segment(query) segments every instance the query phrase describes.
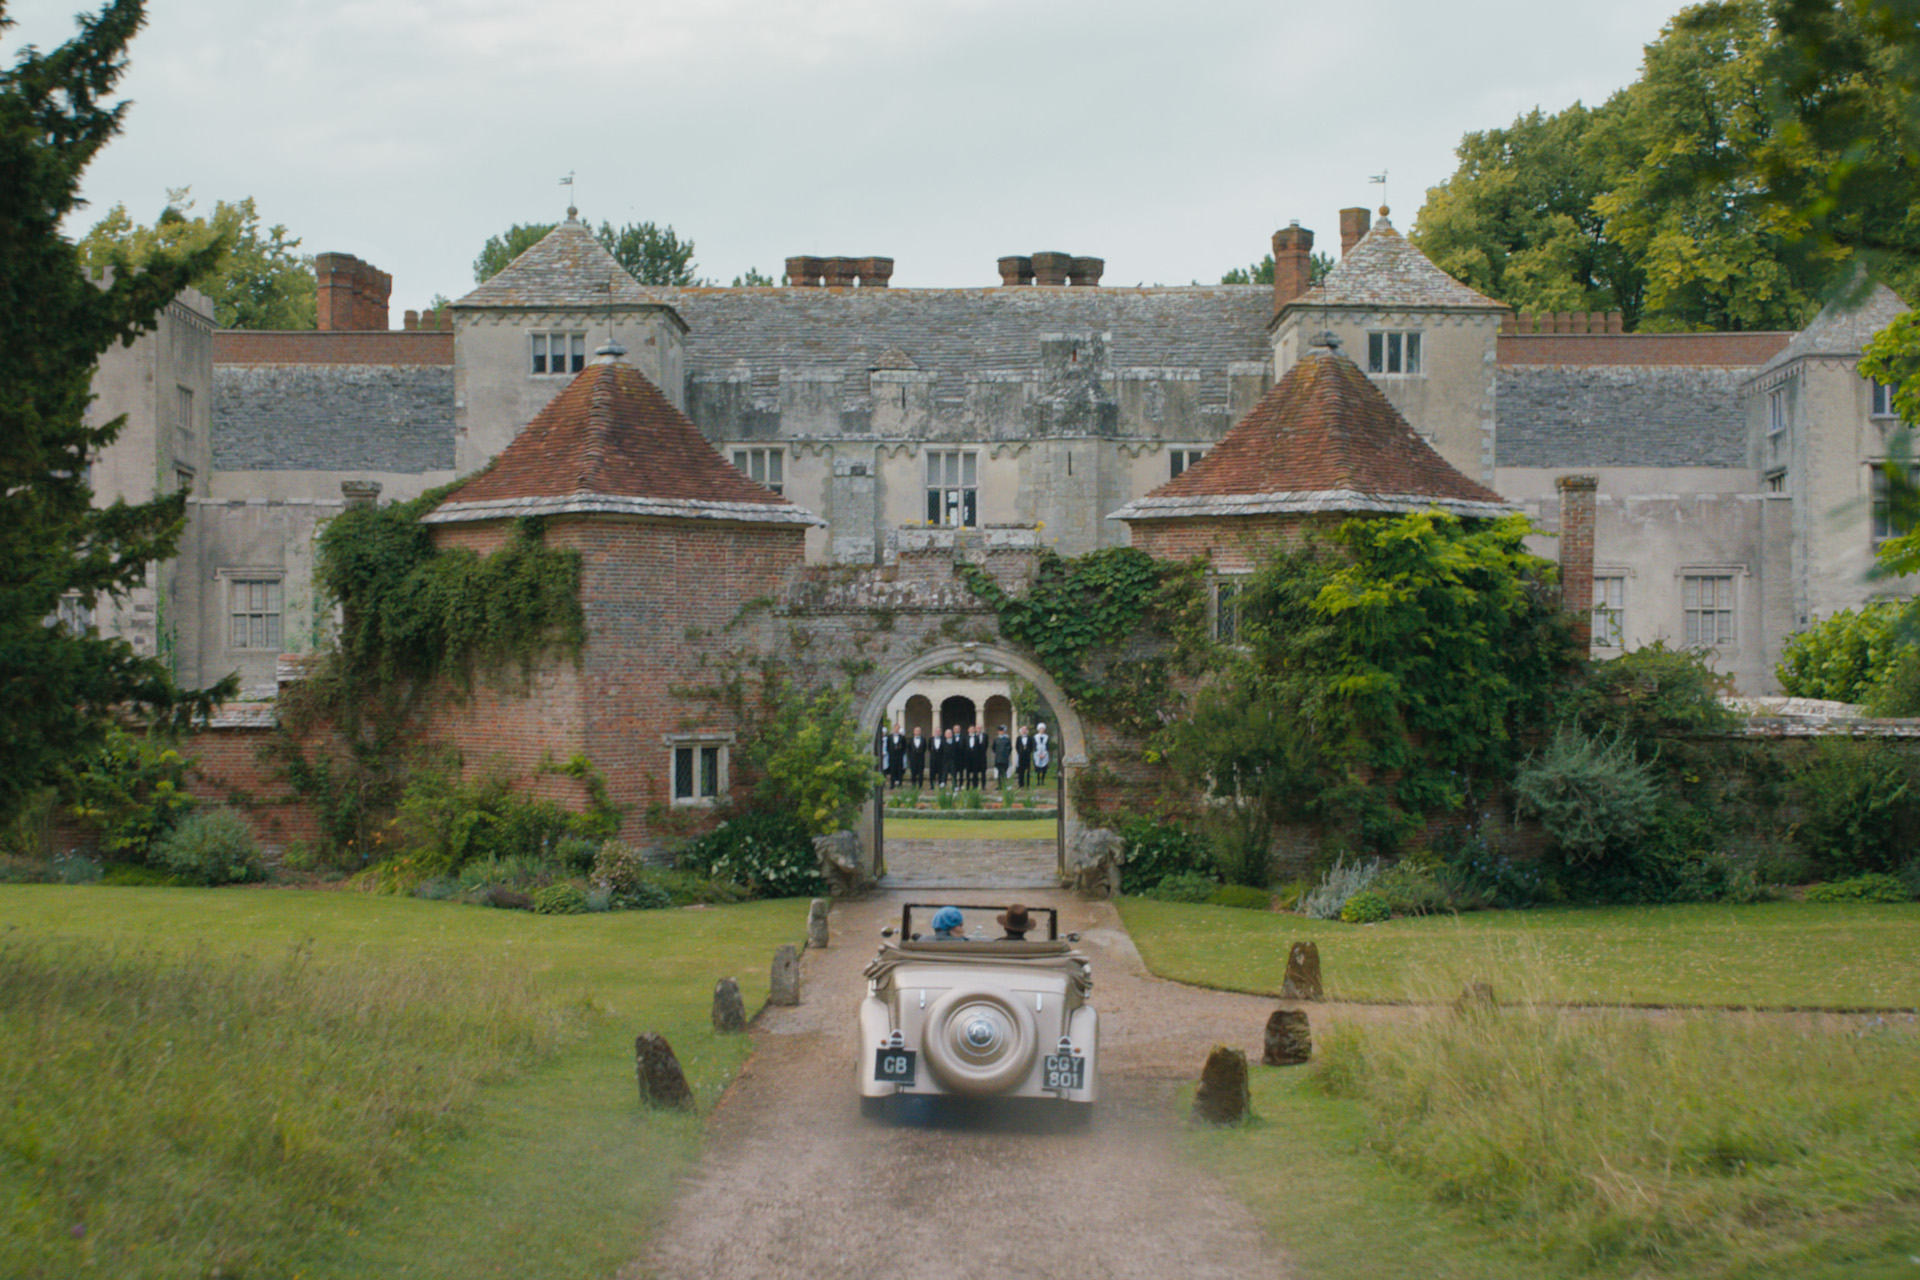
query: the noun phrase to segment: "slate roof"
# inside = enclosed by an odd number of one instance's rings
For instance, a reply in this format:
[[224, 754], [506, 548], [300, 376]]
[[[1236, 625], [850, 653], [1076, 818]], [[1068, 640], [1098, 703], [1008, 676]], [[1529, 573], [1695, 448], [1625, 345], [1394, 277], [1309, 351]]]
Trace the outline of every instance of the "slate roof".
[[1498, 365], [1495, 370], [1496, 466], [1560, 468], [1629, 467], [1744, 467], [1748, 465], [1746, 424], [1739, 388], [1753, 373], [1752, 366]]
[[457, 308], [578, 308], [618, 304], [647, 305], [654, 301], [583, 223], [571, 217], [512, 261], [506, 268], [451, 305]]
[[1909, 308], [1890, 288], [1876, 283], [1862, 300], [1845, 307], [1839, 299], [1828, 303], [1807, 327], [1794, 335], [1783, 349], [1762, 367], [1762, 374], [1800, 357], [1824, 355], [1858, 356], [1871, 338]]
[[747, 477], [721, 459], [696, 428], [637, 368], [602, 354], [560, 392], [496, 458], [491, 467], [459, 485], [423, 521], [441, 523], [507, 518], [524, 515], [599, 513], [689, 518], [763, 524], [825, 524], [822, 520]]
[[294, 470], [404, 472], [451, 471], [455, 465], [452, 368], [445, 365], [303, 364], [272, 365], [214, 365], [211, 438], [213, 462], [218, 470]]
[[1461, 474], [1419, 437], [1373, 382], [1344, 353], [1315, 345], [1210, 452], [1175, 478], [1108, 517], [1133, 520], [1313, 512], [1398, 512], [1436, 508], [1462, 516], [1494, 516], [1516, 509], [1498, 494]]
[[777, 391], [780, 370], [838, 370], [863, 394], [869, 369], [917, 368], [933, 376], [935, 397], [961, 399], [970, 374], [1013, 374], [1039, 379], [1042, 336], [1090, 332], [1111, 334], [1110, 367], [1199, 370], [1201, 405], [1225, 407], [1231, 364], [1270, 363], [1272, 350], [1265, 326], [1272, 313], [1272, 288], [1259, 285], [1144, 288], [1017, 286], [939, 289], [850, 288], [643, 288], [645, 298], [670, 307], [688, 324], [684, 366], [690, 378], [736, 376], [743, 367], [766, 394]]
[[1505, 311], [1510, 308], [1475, 291], [1446, 274], [1400, 234], [1382, 214], [1366, 235], [1354, 245], [1318, 284], [1280, 310], [1282, 315], [1293, 309], [1319, 307], [1363, 307], [1386, 310], [1432, 309]]

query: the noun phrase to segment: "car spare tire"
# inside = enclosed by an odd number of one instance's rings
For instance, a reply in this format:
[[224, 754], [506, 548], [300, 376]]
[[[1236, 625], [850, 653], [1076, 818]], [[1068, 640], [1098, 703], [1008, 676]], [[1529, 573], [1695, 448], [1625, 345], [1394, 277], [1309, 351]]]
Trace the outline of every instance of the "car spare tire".
[[959, 988], [940, 996], [928, 1013], [921, 1045], [934, 1076], [948, 1089], [957, 1094], [982, 1095], [1004, 1092], [1017, 1086], [1029, 1073], [1037, 1048], [1037, 1032], [1031, 1011], [1015, 996], [995, 991]]

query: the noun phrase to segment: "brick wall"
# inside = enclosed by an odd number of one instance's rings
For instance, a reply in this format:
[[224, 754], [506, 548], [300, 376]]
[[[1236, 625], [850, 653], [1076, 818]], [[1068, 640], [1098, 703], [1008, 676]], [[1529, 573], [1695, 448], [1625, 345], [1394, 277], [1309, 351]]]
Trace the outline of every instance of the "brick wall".
[[1642, 365], [1759, 366], [1778, 353], [1793, 335], [1787, 332], [1665, 333], [1502, 333], [1497, 337], [1497, 363], [1504, 365]]
[[1311, 531], [1332, 531], [1349, 516], [1333, 513], [1143, 520], [1130, 523], [1132, 546], [1159, 560], [1181, 561], [1204, 556], [1216, 571], [1233, 573], [1252, 571], [1275, 546], [1297, 546]]
[[213, 364], [274, 364], [453, 365], [454, 337], [452, 330], [380, 331], [265, 331], [217, 330], [213, 335]]
[[1584, 652], [1590, 643], [1592, 618], [1597, 478], [1590, 475], [1558, 476], [1556, 484], [1560, 497], [1559, 553], [1563, 606], [1571, 616], [1579, 652]]
[[268, 726], [205, 728], [186, 737], [181, 752], [194, 760], [186, 788], [206, 805], [218, 804], [235, 808], [251, 825], [258, 840], [273, 856], [290, 840], [313, 840], [320, 834], [317, 820], [308, 808], [277, 778], [262, 752], [277, 730]]

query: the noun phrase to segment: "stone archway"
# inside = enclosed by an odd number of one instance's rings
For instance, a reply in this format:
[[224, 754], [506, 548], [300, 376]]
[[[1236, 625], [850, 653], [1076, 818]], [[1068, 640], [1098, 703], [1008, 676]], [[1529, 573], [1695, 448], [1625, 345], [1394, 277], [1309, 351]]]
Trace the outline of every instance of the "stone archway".
[[[1062, 785], [1059, 814], [1061, 826], [1060, 869], [1064, 873], [1064, 851], [1078, 836], [1081, 825], [1073, 809], [1074, 790], [1089, 762], [1087, 728], [1064, 691], [1046, 671], [1020, 652], [985, 642], [943, 645], [916, 655], [897, 667], [865, 696], [858, 724], [875, 725], [901, 690], [930, 671], [959, 662], [992, 662], [1031, 682], [1054, 710], [1059, 721], [1057, 738], [1065, 740], [1055, 756]], [[883, 814], [871, 799], [863, 810], [858, 829], [868, 868], [873, 868]]]

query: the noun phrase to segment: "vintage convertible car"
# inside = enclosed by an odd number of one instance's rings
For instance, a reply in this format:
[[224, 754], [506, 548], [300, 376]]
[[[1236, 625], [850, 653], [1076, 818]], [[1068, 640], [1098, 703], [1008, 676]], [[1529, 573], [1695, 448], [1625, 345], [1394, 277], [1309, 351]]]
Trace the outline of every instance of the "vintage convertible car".
[[867, 967], [868, 993], [860, 1005], [857, 1079], [864, 1113], [881, 1114], [890, 1096], [916, 1095], [1053, 1099], [1070, 1106], [1072, 1119], [1083, 1119], [1099, 1095], [1097, 1014], [1090, 1002], [1091, 975], [1088, 957], [1072, 948], [1078, 934], [1059, 938], [1057, 910], [1031, 907], [1028, 914], [1045, 919], [1032, 940], [999, 940], [1002, 906], [959, 905], [976, 936], [964, 939], [922, 938], [915, 933], [915, 912], [931, 917], [935, 905], [911, 903], [904, 906], [897, 938], [890, 925], [876, 959]]

